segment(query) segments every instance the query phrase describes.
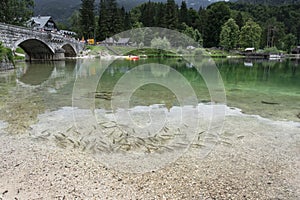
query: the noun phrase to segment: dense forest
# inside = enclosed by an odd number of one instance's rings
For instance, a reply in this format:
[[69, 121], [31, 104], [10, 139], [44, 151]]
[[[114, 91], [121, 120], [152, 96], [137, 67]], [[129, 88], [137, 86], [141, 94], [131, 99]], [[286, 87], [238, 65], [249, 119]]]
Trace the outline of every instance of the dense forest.
[[35, 0], [1, 0], [0, 5], [0, 22], [3, 22], [18, 25], [24, 25], [25, 22], [33, 15], [34, 1]]
[[300, 1], [300, 0], [238, 0], [238, 3], [241, 3], [256, 4], [273, 5], [279, 5], [288, 4], [292, 4], [299, 3]]
[[[149, 27], [161, 27], [176, 30], [186, 34], [191, 37], [201, 45], [205, 47], [221, 47], [227, 50], [238, 48], [250, 47], [261, 48], [275, 48], [289, 52], [293, 46], [300, 44], [300, 0], [240, 0], [236, 2], [220, 2], [214, 3], [205, 8], [201, 7], [197, 10], [193, 9], [183, 0], [180, 5], [176, 0], [167, 0], [166, 2], [150, 1], [139, 5], [129, 10], [124, 7], [119, 5], [117, 0], [81, 0], [81, 4], [79, 9], [74, 11], [67, 24], [58, 24], [62, 29], [70, 29], [77, 32], [79, 38], [94, 38], [98, 41], [101, 41], [120, 32], [134, 28]], [[21, 24], [32, 15], [33, 1], [21, 0], [5, 0], [1, 2], [0, 13], [0, 21], [13, 24]]]
[[[71, 16], [74, 11], [79, 9], [81, 4], [81, 0], [69, 0], [65, 1], [57, 0], [35, 0], [34, 14], [37, 15], [51, 15], [56, 21], [60, 22], [67, 23], [67, 19]], [[150, 0], [117, 0], [118, 5], [120, 5], [120, 7], [124, 7], [126, 11], [128, 11], [137, 6], [144, 3], [148, 2]], [[219, 1], [225, 1], [223, 0], [186, 0], [187, 4], [187, 6], [197, 10], [201, 7], [206, 7], [212, 3]], [[151, 2], [164, 2], [164, 3], [168, 0], [151, 0]], [[175, 2], [179, 5], [181, 4], [182, 0], [175, 0]], [[100, 0], [95, 0], [96, 6], [99, 5]], [[230, 0], [233, 1], [237, 1], [235, 0]]]
[[[88, 12], [99, 13], [96, 16], [96, 25], [93, 26], [92, 19], [85, 18], [81, 18], [81, 22], [74, 23], [74, 14], [71, 19], [72, 23], [72, 27], [77, 27], [76, 31], [85, 30], [82, 34], [86, 37], [94, 36], [101, 41], [108, 37], [120, 32], [133, 28], [146, 27], [161, 27], [180, 31], [193, 38], [205, 47], [222, 47], [228, 50], [240, 47], [271, 48], [276, 48], [281, 50], [290, 51], [292, 47], [300, 43], [300, 3], [293, 1], [291, 5], [284, 1], [280, 1], [281, 5], [278, 6], [266, 4], [266, 1], [262, 4], [234, 3], [230, 2], [219, 2], [212, 4], [206, 8], [200, 8], [198, 11], [188, 7], [184, 0], [179, 7], [174, 0], [169, 0], [165, 3], [157, 2], [147, 2], [127, 11], [122, 7], [120, 8], [115, 0], [101, 0], [98, 10], [90, 7], [85, 10], [83, 6], [76, 16], [88, 16], [83, 12]], [[87, 26], [95, 28], [92, 33], [87, 32]], [[82, 0], [90, 2], [91, 7], [94, 0]], [[80, 28], [80, 24], [84, 25], [84, 28]]]

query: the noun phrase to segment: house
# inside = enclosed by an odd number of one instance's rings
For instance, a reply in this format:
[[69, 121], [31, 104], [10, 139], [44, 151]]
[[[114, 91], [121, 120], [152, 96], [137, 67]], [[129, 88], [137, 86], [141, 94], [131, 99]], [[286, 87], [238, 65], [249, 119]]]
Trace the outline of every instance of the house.
[[36, 16], [38, 17], [33, 17], [29, 20], [27, 22], [27, 27], [34, 29], [32, 30], [49, 31], [58, 31], [58, 28], [56, 24], [51, 16]]
[[250, 48], [246, 48], [245, 51], [247, 53], [253, 53], [255, 50], [256, 49], [252, 47]]
[[129, 45], [130, 39], [131, 38], [119, 38], [119, 40], [115, 43], [120, 46], [124, 46]]
[[292, 50], [292, 54], [300, 54], [300, 46], [298, 46]]
[[116, 44], [116, 41], [111, 37], [109, 38], [107, 38], [103, 41], [101, 42], [106, 45], [111, 45], [109, 46]]

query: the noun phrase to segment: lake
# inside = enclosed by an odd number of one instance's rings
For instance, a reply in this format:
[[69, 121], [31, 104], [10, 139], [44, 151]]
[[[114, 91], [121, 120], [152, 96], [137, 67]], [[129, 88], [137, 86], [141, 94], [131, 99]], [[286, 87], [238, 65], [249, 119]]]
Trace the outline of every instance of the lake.
[[[38, 140], [49, 140], [63, 148], [73, 147], [99, 155], [101, 159], [115, 166], [111, 161], [111, 152], [123, 152], [122, 157], [128, 152], [148, 153], [151, 157], [145, 156], [144, 160], [154, 159], [153, 163], [160, 162], [161, 154], [166, 153], [167, 157], [164, 164], [169, 163], [178, 158], [191, 144], [195, 147], [203, 148], [206, 153], [216, 144], [226, 115], [236, 113], [248, 115], [254, 115], [274, 121], [300, 122], [300, 77], [299, 60], [286, 60], [278, 61], [234, 59], [207, 59], [197, 60], [165, 59], [148, 59], [135, 61], [89, 59], [52, 62], [17, 63], [15, 70], [0, 73], [0, 127], [10, 134], [26, 134]], [[140, 159], [140, 154], [126, 154], [129, 159]], [[201, 134], [211, 129], [219, 129], [203, 136]], [[145, 167], [146, 171], [153, 169], [152, 165]], [[101, 154], [106, 151], [110, 154]], [[153, 154], [158, 152], [157, 157]], [[121, 157], [117, 154], [116, 159]], [[101, 134], [97, 132], [100, 128]], [[198, 142], [194, 143], [196, 137]]]
[[[192, 65], [194, 64], [172, 59], [163, 60], [157, 59], [149, 59], [137, 61], [129, 61], [117, 60], [112, 63], [109, 61], [91, 60], [85, 60], [36, 63], [17, 63], [16, 70], [5, 72], [1, 72], [0, 76], [1, 92], [0, 90], [1, 100], [0, 104], [3, 110], [4, 104], [9, 105], [14, 104], [17, 98], [18, 103], [22, 104], [22, 98], [26, 104], [26, 97], [33, 96], [39, 99], [38, 103], [45, 111], [49, 109], [54, 110], [61, 107], [72, 106], [72, 94], [76, 80], [86, 80], [85, 85], [81, 88], [89, 88], [89, 84], [97, 84], [95, 90], [95, 106], [110, 109], [110, 97], [115, 85], [124, 74], [138, 66], [144, 65], [148, 63], [158, 63], [163, 65], [170, 66], [178, 72], [182, 74], [192, 87], [196, 94], [199, 102], [210, 102], [211, 100], [207, 87], [200, 73]], [[299, 60], [270, 61], [264, 60], [223, 59], [219, 59], [215, 61], [225, 87], [228, 106], [240, 108], [244, 113], [251, 114], [255, 114], [271, 119], [300, 121], [298, 115], [300, 111], [300, 77]], [[146, 84], [135, 90], [131, 97], [130, 104], [132, 107], [142, 105], [148, 106], [154, 104], [163, 104], [167, 107], [171, 107], [178, 104], [176, 97], [169, 89], [158, 84]], [[165, 79], [170, 74], [170, 70], [166, 68], [159, 69], [148, 66], [144, 66], [143, 76], [150, 74], [154, 77]], [[201, 69], [210, 68], [201, 63]], [[90, 83], [97, 77], [96, 83]]]

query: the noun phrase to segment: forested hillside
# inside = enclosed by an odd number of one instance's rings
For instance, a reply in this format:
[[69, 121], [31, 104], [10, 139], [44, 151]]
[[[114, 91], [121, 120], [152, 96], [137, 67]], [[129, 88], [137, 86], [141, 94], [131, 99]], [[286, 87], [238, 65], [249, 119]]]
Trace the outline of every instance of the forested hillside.
[[[296, 1], [292, 1], [274, 0], [279, 4], [273, 5], [266, 4], [270, 1], [265, 1], [264, 5], [259, 3], [263, 1], [253, 0], [251, 2], [258, 2], [255, 4], [244, 3], [238, 2], [219, 2], [211, 4], [207, 8], [193, 9], [188, 6], [192, 1], [183, 1], [178, 5], [175, 0], [166, 0], [166, 3], [160, 2], [148, 1], [127, 11], [117, 0], [101, 0], [101, 3], [95, 3], [95, 0], [82, 0], [82, 4], [76, 4], [77, 0], [64, 1], [52, 0], [52, 7], [39, 1], [41, 7], [45, 8], [45, 15], [52, 15], [57, 22], [52, 9], [59, 9], [65, 20], [68, 19], [68, 24], [64, 21], [65, 24], [59, 24], [59, 26], [76, 32], [78, 37], [91, 38], [101, 41], [108, 37], [112, 36], [123, 31], [141, 27], [161, 27], [180, 31], [193, 38], [201, 45], [205, 47], [221, 47], [228, 50], [247, 47], [264, 48], [269, 48], [290, 51], [292, 47], [300, 44], [300, 2]], [[32, 1], [24, 0], [17, 1], [13, 0], [9, 0], [7, 4], [4, 2], [0, 8], [0, 21], [2, 22], [21, 25], [32, 16]], [[75, 9], [70, 18], [67, 18], [67, 10]], [[293, 4], [286, 4], [289, 2]]]
[[299, 3], [300, 1], [300, 0], [238, 0], [238, 3], [243, 3], [256, 4], [273, 5], [283, 5]]
[[81, 4], [81, 0], [64, 0], [66, 1], [58, 0], [35, 0], [34, 14], [35, 16], [39, 15], [44, 16], [52, 16], [56, 21], [63, 22], [67, 22], [68, 18], [71, 16], [74, 11], [79, 9]]
[[[56, 21], [63, 22], [65, 23], [72, 14], [74, 11], [79, 9], [81, 4], [81, 0], [68, 0], [64, 1], [60, 0], [35, 0], [35, 4], [34, 13], [36, 15], [51, 15]], [[186, 0], [187, 4], [187, 6], [197, 10], [201, 7], [206, 7], [212, 3], [219, 1], [223, 1], [221, 0]], [[149, 2], [149, 0], [117, 0], [119, 6], [122, 7], [122, 6], [128, 11], [137, 6], [144, 3]], [[164, 3], [168, 0], [151, 0], [151, 2], [164, 2]], [[176, 0], [175, 2], [179, 5], [181, 4], [182, 0]], [[95, 6], [99, 5], [99, 0], [95, 0]], [[233, 1], [237, 1], [235, 0], [230, 0]]]

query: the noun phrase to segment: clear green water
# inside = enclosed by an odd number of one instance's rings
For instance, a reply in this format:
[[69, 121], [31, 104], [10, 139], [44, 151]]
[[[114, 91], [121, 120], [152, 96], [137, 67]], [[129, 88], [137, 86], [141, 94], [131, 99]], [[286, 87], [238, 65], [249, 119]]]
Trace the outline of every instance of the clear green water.
[[[211, 98], [205, 83], [198, 71], [187, 62], [170, 59], [161, 60], [157, 59], [140, 60], [136, 62], [120, 60], [114, 62], [95, 60], [79, 60], [55, 62], [31, 63], [18, 63], [16, 70], [5, 72], [0, 72], [0, 119], [14, 125], [15, 131], [25, 129], [31, 124], [35, 122], [39, 114], [49, 111], [56, 110], [62, 107], [70, 107], [76, 98], [85, 99], [94, 99], [94, 101], [82, 106], [88, 108], [103, 108], [110, 110], [114, 87], [122, 77], [136, 67], [149, 63], [158, 63], [170, 66], [182, 75], [193, 88], [198, 98], [198, 102], [210, 102]], [[240, 59], [214, 60], [219, 70], [225, 86], [227, 102], [227, 106], [240, 108], [245, 114], [256, 114], [270, 119], [300, 121], [300, 75], [299, 60], [270, 61], [256, 60], [248, 61]], [[175, 94], [169, 89], [158, 84], [146, 84], [136, 89], [131, 96], [129, 103], [131, 107], [144, 105], [161, 104], [168, 108], [179, 104]], [[142, 76], [150, 75], [159, 79], [167, 79], [170, 74], [170, 70], [144, 67]], [[195, 64], [199, 70], [209, 70], [210, 66], [207, 62], [202, 60]], [[74, 90], [80, 94], [74, 98]]]

